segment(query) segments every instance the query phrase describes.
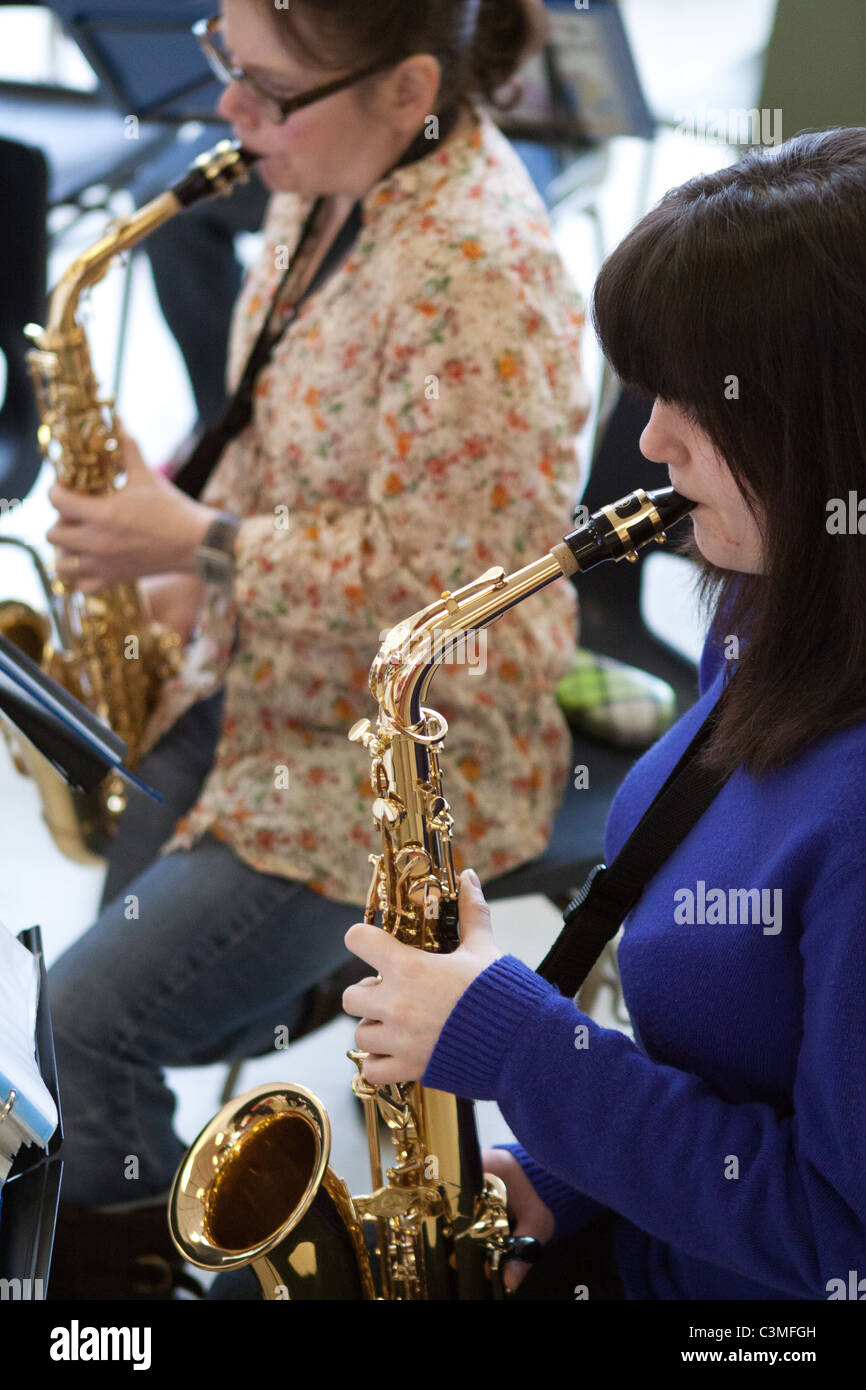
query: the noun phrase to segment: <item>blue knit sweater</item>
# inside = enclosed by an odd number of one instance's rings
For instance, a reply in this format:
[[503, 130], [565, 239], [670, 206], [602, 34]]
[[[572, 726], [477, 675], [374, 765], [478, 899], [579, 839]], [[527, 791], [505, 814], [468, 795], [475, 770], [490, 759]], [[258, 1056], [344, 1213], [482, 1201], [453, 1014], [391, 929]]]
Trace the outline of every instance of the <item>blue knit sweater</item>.
[[[829, 1281], [866, 1277], [866, 722], [815, 742], [786, 768], [757, 781], [738, 769], [649, 886], [627, 921], [619, 952], [622, 985], [636, 1040], [595, 1023], [513, 956], [503, 957], [478, 976], [457, 1003], [443, 1029], [422, 1083], [462, 1096], [495, 1100], [520, 1143], [513, 1150], [556, 1218], [556, 1239], [575, 1231], [608, 1208], [616, 1211], [616, 1257], [627, 1296], [634, 1299], [826, 1299]], [[708, 644], [701, 662], [701, 699], [629, 772], [611, 808], [604, 847], [609, 864], [721, 693], [726, 663]]]

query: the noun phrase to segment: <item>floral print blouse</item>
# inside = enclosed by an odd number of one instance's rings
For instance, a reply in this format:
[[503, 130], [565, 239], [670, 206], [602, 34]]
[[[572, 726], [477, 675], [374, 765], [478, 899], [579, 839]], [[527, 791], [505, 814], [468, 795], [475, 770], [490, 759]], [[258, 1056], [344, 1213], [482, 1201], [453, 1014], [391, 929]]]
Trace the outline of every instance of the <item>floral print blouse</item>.
[[[570, 530], [571, 510], [585, 483], [574, 443], [589, 406], [578, 357], [583, 307], [557, 252], [543, 205], [520, 159], [485, 112], [473, 108], [471, 129], [455, 129], [436, 151], [383, 177], [362, 200], [363, 226], [347, 260], [307, 299], [256, 382], [253, 421], [226, 449], [201, 498], [241, 517], [233, 590], [210, 586], [180, 674], [166, 684], [144, 735], [150, 748], [191, 704], [226, 685], [225, 711], [215, 760], [195, 804], [160, 852], [189, 848], [208, 830], [257, 870], [297, 879], [335, 900], [361, 904], [370, 879], [369, 852], [376, 852], [368, 753], [346, 737], [354, 720], [378, 714], [367, 679], [383, 631], [495, 564], [511, 572], [545, 553]], [[450, 723], [441, 763], [454, 821], [455, 867], [474, 867], [483, 881], [535, 857], [545, 848], [570, 769], [571, 739], [553, 689], [572, 661], [576, 640], [576, 598], [563, 579], [515, 608], [465, 648], [436, 672], [428, 700]], [[276, 194], [268, 207], [262, 253], [235, 308], [228, 382], [234, 386], [311, 203], [293, 194]]]

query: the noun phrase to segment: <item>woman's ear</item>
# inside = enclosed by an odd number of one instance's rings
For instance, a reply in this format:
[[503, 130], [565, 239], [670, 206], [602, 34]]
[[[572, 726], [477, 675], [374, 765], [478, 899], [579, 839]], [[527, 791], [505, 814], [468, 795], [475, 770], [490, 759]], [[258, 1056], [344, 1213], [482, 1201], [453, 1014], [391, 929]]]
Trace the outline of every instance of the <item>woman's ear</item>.
[[415, 54], [405, 58], [389, 76], [385, 84], [383, 115], [402, 133], [409, 133], [416, 130], [425, 117], [435, 112], [441, 77], [441, 67], [437, 59], [429, 54]]

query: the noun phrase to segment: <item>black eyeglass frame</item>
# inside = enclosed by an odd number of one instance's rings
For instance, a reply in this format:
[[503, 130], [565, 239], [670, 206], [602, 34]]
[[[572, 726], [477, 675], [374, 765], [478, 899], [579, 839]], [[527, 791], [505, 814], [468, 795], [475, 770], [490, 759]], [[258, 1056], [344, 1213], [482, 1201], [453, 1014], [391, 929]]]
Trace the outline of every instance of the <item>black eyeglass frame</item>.
[[[192, 31], [217, 79], [226, 85], [235, 80], [250, 90], [262, 105], [263, 114], [273, 125], [281, 125], [294, 112], [348, 87], [365, 77], [395, 65], [400, 59], [379, 60], [358, 71], [320, 86], [296, 97], [281, 99], [263, 90], [260, 85], [241, 68], [230, 65], [225, 52], [218, 47], [214, 40], [220, 25], [220, 15], [216, 15], [195, 22]], [[280, 111], [279, 119], [275, 119], [272, 111]]]

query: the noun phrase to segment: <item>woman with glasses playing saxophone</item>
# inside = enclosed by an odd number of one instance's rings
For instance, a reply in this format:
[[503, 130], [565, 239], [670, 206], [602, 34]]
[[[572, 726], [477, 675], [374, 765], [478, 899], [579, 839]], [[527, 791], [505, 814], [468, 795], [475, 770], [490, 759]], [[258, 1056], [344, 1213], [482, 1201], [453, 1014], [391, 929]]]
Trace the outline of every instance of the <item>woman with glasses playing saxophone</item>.
[[[350, 0], [276, 7], [268, 0], [227, 0], [220, 17], [199, 27], [199, 38], [226, 87], [219, 107], [273, 191], [262, 252], [237, 306], [228, 368], [231, 386], [247, 381], [246, 412], [197, 497], [149, 471], [132, 440], [123, 441], [127, 486], [112, 497], [80, 497], [54, 486], [59, 572], [89, 591], [119, 576], [144, 579], [156, 613], [191, 634], [181, 674], [167, 683], [146, 732], [140, 774], [166, 797], [159, 811], [131, 796], [113, 845], [99, 920], [54, 967], [51, 992], [65, 1124], [64, 1206], [55, 1249], [52, 1297], [166, 1297], [174, 1256], [165, 1225], [165, 1195], [185, 1148], [172, 1129], [173, 1098], [162, 1069], [260, 1052], [300, 1026], [304, 997], [345, 958], [343, 935], [366, 897], [371, 831], [369, 780], [345, 734], [366, 706], [369, 660], [394, 613], [418, 609], [494, 561], [516, 567], [559, 532], [582, 485], [574, 444], [588, 406], [579, 368], [580, 303], [555, 249], [543, 206], [518, 158], [477, 102], [511, 78], [531, 40], [537, 7], [528, 0], [377, 4], [376, 20]], [[489, 878], [541, 852], [569, 769], [570, 739], [552, 691], [574, 657], [574, 592], [563, 581], [538, 600], [530, 619], [510, 613], [497, 628], [496, 654], [482, 680], [483, 646], [444, 668], [442, 711], [455, 722], [448, 796], [469, 838], [462, 852]], [[340, 232], [342, 253], [293, 319], [290, 309]], [[252, 377], [242, 369], [266, 319], [272, 331]]]
[[866, 1097], [861, 1073], [866, 1037], [866, 802], [866, 554], [856, 500], [866, 480], [866, 127], [801, 136], [669, 192], [607, 259], [594, 290], [594, 318], [605, 353], [621, 377], [656, 400], [640, 446], [647, 459], [666, 464], [676, 492], [695, 502], [691, 547], [715, 610], [701, 665], [700, 701], [633, 768], [614, 801], [607, 826], [606, 862], [611, 864], [711, 710], [720, 712], [707, 752], [723, 784], [627, 913], [619, 954], [623, 991], [636, 1038], [597, 1024], [520, 961], [497, 951], [480, 885], [463, 874], [460, 947], [450, 956], [415, 951], [371, 925], [353, 925], [346, 942], [378, 975], [346, 990], [346, 1011], [364, 1017], [355, 1037], [372, 1084], [420, 1079], [424, 1087], [498, 1102], [519, 1143], [483, 1156], [485, 1169], [505, 1179], [520, 1234], [560, 1244], [579, 1231], [560, 1299], [740, 1300], [861, 1298], [866, 1224]]

